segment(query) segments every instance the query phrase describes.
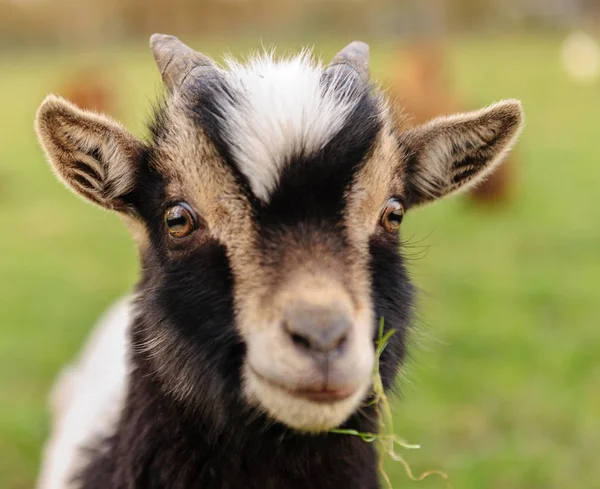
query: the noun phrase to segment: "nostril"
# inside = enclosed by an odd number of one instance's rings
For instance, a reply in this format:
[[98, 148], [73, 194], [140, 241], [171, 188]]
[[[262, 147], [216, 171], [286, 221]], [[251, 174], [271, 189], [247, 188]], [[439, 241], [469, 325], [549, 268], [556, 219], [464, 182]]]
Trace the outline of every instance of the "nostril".
[[334, 347], [333, 349], [337, 351], [339, 351], [343, 350], [347, 343], [348, 336], [346, 335], [348, 334], [344, 334], [337, 342]]
[[291, 333], [290, 335], [293, 342], [296, 346], [305, 349], [311, 349], [312, 345], [309, 339], [305, 337], [295, 333]]

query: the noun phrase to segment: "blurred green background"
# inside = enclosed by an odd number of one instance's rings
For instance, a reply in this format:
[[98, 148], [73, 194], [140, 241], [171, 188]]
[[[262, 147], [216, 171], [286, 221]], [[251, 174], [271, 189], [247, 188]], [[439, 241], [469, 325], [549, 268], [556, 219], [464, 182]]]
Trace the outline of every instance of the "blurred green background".
[[[49, 432], [47, 394], [57, 373], [76, 353], [100, 314], [133, 285], [138, 275], [135, 248], [117, 217], [83, 203], [62, 187], [51, 174], [33, 133], [34, 112], [46, 93], [74, 90], [71, 85], [103, 83], [111, 112], [137, 134], [143, 134], [151, 102], [160, 88], [159, 77], [147, 46], [147, 34], [157, 30], [177, 34], [194, 47], [219, 59], [224, 50], [240, 55], [269, 44], [296, 49], [310, 43], [327, 59], [355, 36], [371, 42], [374, 77], [391, 81], [406, 64], [406, 47], [414, 38], [415, 24], [444, 48], [444, 61], [453, 92], [472, 108], [509, 97], [522, 99], [528, 119], [517, 149], [510, 196], [503, 205], [482, 205], [462, 196], [409, 214], [402, 230], [412, 273], [421, 290], [419, 327], [412, 345], [412, 357], [399, 380], [403, 396], [394, 405], [397, 434], [423, 448], [404, 453], [416, 473], [435, 468], [448, 473], [454, 489], [600, 488], [600, 470], [597, 459], [600, 448], [600, 197], [600, 147], [599, 143], [600, 83], [592, 75], [583, 80], [569, 76], [561, 61], [562, 40], [575, 28], [584, 25], [593, 36], [593, 2], [553, 2], [557, 4], [584, 6], [564, 22], [542, 9], [541, 15], [506, 15], [513, 2], [487, 2], [497, 7], [488, 11], [470, 2], [429, 2], [431, 19], [415, 7], [394, 31], [388, 2], [336, 2], [318, 10], [311, 1], [278, 17], [261, 2], [208, 2], [212, 13], [201, 17], [197, 27], [185, 14], [193, 3], [176, 2], [176, 15], [142, 17], [118, 11], [83, 26], [78, 22], [93, 15], [92, 5], [66, 10], [70, 2], [0, 2], [0, 96], [0, 488], [25, 489], [34, 486], [42, 445]], [[386, 466], [396, 488], [444, 488], [444, 481], [434, 478], [412, 483], [397, 463]], [[335, 8], [344, 5], [344, 15], [336, 19]], [[135, 12], [141, 2], [124, 2]], [[76, 27], [65, 28], [68, 17]], [[233, 8], [239, 15], [227, 19]]]

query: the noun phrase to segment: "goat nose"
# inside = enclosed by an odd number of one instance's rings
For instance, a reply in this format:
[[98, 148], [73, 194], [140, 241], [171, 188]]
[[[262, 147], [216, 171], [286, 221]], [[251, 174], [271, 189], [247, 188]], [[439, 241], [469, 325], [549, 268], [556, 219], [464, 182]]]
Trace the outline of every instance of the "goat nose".
[[347, 313], [335, 307], [310, 305], [299, 303], [289, 308], [284, 312], [283, 327], [297, 347], [310, 352], [328, 353], [342, 347], [349, 335], [352, 324], [351, 319]]

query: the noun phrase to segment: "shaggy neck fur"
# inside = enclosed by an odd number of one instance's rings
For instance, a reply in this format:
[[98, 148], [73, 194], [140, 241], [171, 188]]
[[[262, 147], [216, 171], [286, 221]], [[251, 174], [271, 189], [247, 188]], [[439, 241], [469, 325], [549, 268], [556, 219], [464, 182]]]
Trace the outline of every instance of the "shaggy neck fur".
[[[373, 446], [357, 438], [331, 434], [315, 436], [293, 434], [278, 425], [266, 425], [264, 419], [231, 419], [226, 431], [216, 434], [210, 420], [195, 417], [179, 404], [160, 395], [160, 388], [142, 365], [137, 367], [131, 375], [131, 385], [123, 415], [116, 434], [105, 445], [81, 476], [82, 487], [89, 489], [119, 489], [123, 488], [166, 489], [239, 489], [304, 489], [309, 486], [313, 489], [337, 488], [358, 489], [375, 489], [379, 487], [376, 472], [376, 456]], [[363, 417], [363, 421], [351, 423], [358, 428], [373, 428], [372, 424]]]

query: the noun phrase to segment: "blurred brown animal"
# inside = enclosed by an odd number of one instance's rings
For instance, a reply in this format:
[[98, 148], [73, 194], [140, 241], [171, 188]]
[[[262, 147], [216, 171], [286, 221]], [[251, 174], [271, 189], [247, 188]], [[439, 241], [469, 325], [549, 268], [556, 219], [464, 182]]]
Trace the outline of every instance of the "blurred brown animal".
[[114, 115], [116, 107], [116, 93], [114, 88], [105, 79], [101, 70], [97, 68], [86, 68], [69, 77], [59, 88], [57, 92], [62, 96], [81, 108]]
[[[469, 110], [452, 87], [446, 71], [444, 50], [440, 43], [423, 43], [410, 44], [400, 51], [404, 62], [397, 65], [388, 77], [389, 83], [389, 92], [392, 99], [396, 99], [400, 118], [410, 125], [419, 125], [437, 116]], [[470, 197], [475, 202], [490, 205], [505, 203], [509, 201], [515, 189], [515, 167], [514, 156], [509, 156], [486, 180], [470, 191]]]

